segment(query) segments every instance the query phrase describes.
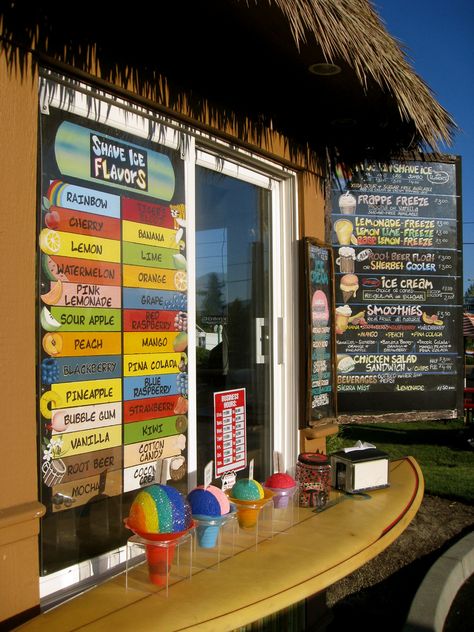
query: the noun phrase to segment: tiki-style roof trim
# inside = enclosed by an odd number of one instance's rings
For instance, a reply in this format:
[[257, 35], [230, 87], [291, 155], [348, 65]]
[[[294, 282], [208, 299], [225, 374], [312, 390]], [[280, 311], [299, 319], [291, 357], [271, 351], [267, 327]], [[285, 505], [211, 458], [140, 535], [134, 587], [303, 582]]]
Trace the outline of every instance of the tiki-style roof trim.
[[[5, 53], [10, 68], [23, 71], [32, 51], [33, 63], [94, 75], [105, 81], [122, 87], [157, 106], [179, 111], [199, 123], [222, 129], [227, 126], [243, 141], [268, 140], [272, 129], [281, 134], [292, 155], [326, 171], [331, 164], [342, 159], [349, 163], [366, 158], [386, 159], [403, 151], [438, 151], [443, 143], [450, 144], [457, 125], [413, 69], [399, 42], [389, 35], [368, 0], [198, 0], [164, 0], [134, 8], [128, 5], [122, 14], [119, 3], [82, 1], [66, 11], [64, 3], [39, 0], [33, 3], [14, 0], [0, 4], [0, 53]], [[337, 63], [342, 72], [334, 77], [316, 77], [307, 70], [313, 62]]]
[[450, 144], [455, 123], [449, 114], [436, 100], [431, 90], [412, 68], [403, 45], [388, 33], [380, 17], [366, 0], [272, 0], [287, 18], [296, 44], [307, 43], [309, 38], [313, 37], [322, 50], [325, 60], [332, 62], [342, 59], [354, 70], [361, 84], [367, 89], [367, 79], [370, 75], [382, 89], [391, 93], [396, 100], [401, 117], [407, 121], [412, 120], [419, 134], [432, 149], [436, 149], [441, 141]]

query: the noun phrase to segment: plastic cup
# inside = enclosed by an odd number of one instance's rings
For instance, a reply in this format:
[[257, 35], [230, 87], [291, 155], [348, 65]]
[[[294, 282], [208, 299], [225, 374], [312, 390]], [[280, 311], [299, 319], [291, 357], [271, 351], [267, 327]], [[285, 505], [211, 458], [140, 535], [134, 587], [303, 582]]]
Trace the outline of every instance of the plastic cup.
[[257, 500], [242, 500], [234, 498], [226, 491], [229, 496], [229, 500], [234, 503], [237, 509], [237, 517], [239, 525], [242, 529], [250, 529], [256, 526], [261, 509], [273, 498], [273, 493], [269, 488], [264, 488], [264, 497]]
[[290, 500], [293, 496], [296, 490], [296, 485], [289, 488], [266, 488], [273, 492], [273, 500], [274, 508], [286, 508]]
[[161, 586], [166, 585], [167, 581], [167, 577], [174, 558], [175, 548], [175, 542], [170, 542], [165, 545], [160, 544], [155, 545], [149, 544], [146, 545], [146, 556], [148, 564], [149, 578], [151, 583]]
[[129, 529], [142, 540], [142, 544], [145, 544], [145, 550], [149, 573], [149, 579], [153, 584], [161, 586], [166, 585], [170, 568], [173, 562], [176, 544], [179, 540], [191, 530], [195, 528], [195, 524], [193, 520], [188, 528], [182, 532], [160, 533], [148, 533], [139, 531], [130, 526], [127, 517], [124, 521], [125, 527]]
[[201, 548], [214, 548], [217, 542], [220, 527], [218, 525], [208, 524], [210, 525], [200, 524], [197, 528], [197, 533], [198, 543]]

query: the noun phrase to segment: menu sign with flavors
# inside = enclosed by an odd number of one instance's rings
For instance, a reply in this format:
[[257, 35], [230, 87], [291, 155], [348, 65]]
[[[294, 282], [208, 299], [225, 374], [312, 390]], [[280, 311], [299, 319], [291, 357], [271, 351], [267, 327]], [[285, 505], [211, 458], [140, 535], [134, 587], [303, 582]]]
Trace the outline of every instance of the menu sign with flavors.
[[155, 482], [156, 460], [167, 460], [168, 478], [178, 482], [186, 475], [187, 385], [187, 294], [186, 217], [184, 201], [184, 168], [178, 152], [143, 137], [51, 107], [41, 117], [42, 200], [38, 221], [39, 290], [38, 321], [40, 347], [39, 370], [39, 408], [42, 499], [49, 514], [83, 506], [92, 500], [120, 495]]
[[460, 249], [460, 200], [457, 192], [460, 164], [455, 159], [444, 162], [393, 161], [385, 165], [367, 164], [348, 173], [340, 167], [334, 175], [332, 193], [332, 241], [335, 263], [336, 329], [338, 405], [340, 413], [454, 410], [459, 406], [458, 395], [461, 390], [462, 315]]
[[303, 425], [313, 425], [319, 421], [335, 416], [334, 379], [333, 329], [334, 325], [333, 310], [333, 282], [332, 253], [330, 247], [325, 246], [314, 239], [308, 237], [303, 240], [303, 253], [304, 285], [306, 302], [304, 331], [308, 332], [306, 342], [309, 350], [304, 354], [306, 358], [304, 388], [304, 399], [306, 407], [306, 418]]

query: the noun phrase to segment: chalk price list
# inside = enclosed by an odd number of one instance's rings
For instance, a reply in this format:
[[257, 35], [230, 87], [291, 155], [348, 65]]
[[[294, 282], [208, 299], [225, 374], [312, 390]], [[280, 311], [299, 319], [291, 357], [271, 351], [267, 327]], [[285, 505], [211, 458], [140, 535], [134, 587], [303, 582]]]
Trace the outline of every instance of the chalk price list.
[[455, 391], [457, 367], [457, 334], [452, 324], [458, 316], [459, 277], [457, 251], [457, 201], [455, 193], [455, 168], [453, 164], [425, 163], [393, 163], [380, 172], [373, 166], [355, 173], [333, 190], [332, 239], [336, 265], [336, 295], [337, 375], [339, 393], [360, 392], [394, 392]]

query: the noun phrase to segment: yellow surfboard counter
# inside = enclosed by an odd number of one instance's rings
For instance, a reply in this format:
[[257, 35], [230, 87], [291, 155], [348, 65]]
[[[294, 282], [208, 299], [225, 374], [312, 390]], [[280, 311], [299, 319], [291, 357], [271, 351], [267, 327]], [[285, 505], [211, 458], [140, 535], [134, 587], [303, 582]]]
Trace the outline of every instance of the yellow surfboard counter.
[[225, 631], [246, 625], [318, 593], [363, 565], [386, 548], [401, 535], [416, 514], [423, 498], [424, 484], [421, 469], [412, 457], [390, 462], [390, 487], [371, 491], [365, 500], [352, 498], [336, 503], [319, 513], [309, 509], [297, 509], [297, 521], [285, 531], [221, 561], [218, 567], [202, 570], [170, 586], [168, 593], [150, 584], [143, 590], [127, 587], [124, 573], [29, 621], [18, 629], [25, 631], [65, 632], [79, 629], [91, 631], [130, 630], [134, 632], [157, 631]]

